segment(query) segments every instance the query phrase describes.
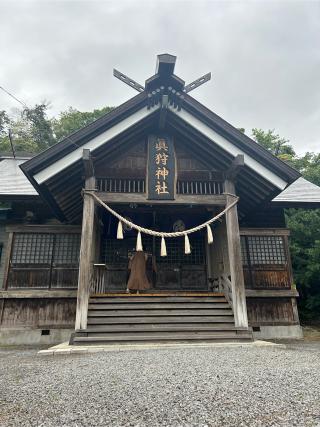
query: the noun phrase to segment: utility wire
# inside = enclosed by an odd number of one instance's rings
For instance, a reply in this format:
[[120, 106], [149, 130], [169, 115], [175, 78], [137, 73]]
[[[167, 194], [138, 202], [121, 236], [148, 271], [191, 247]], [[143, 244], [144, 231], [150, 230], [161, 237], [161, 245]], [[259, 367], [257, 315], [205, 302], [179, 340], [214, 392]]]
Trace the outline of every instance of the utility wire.
[[15, 96], [9, 92], [9, 91], [4, 88], [5, 87], [0, 86], [1, 91], [2, 90], [15, 100], [21, 104], [24, 108], [28, 108], [28, 107], [24, 102], [20, 100]]
[[[1, 91], [2, 90], [19, 103], [25, 108], [28, 110], [29, 110], [29, 108], [26, 103], [20, 100], [15, 96], [12, 94], [2, 86], [0, 86]], [[69, 138], [69, 136], [66, 137], [62, 139], [65, 140], [67, 140], [72, 143], [75, 147], [80, 148], [79, 145], [78, 145]], [[12, 143], [12, 135], [10, 130], [10, 135], [9, 137], [11, 145]]]

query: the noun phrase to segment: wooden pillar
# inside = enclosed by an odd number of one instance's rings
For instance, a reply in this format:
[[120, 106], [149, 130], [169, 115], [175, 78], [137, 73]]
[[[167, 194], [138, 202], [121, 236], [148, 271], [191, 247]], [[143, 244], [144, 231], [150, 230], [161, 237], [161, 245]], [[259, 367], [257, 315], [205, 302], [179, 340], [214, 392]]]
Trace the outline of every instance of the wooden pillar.
[[[4, 264], [4, 272], [3, 287], [4, 289], [8, 289], [9, 282], [10, 266], [11, 255], [13, 247], [14, 234], [13, 232], [9, 232], [8, 239], [3, 249], [6, 247], [6, 254]], [[1, 289], [1, 285], [0, 283], [0, 287]]]
[[[86, 329], [87, 325], [87, 319], [88, 305], [90, 290], [90, 286], [92, 278], [95, 252], [95, 244], [94, 240], [95, 232], [95, 203], [93, 198], [88, 194], [83, 194], [83, 210], [82, 227], [80, 251], [79, 264], [78, 289], [77, 298], [75, 330]], [[89, 150], [83, 149], [83, 159], [85, 174], [85, 190], [94, 190], [96, 184], [92, 162]]]
[[[241, 252], [241, 248], [239, 226], [237, 210], [237, 204], [226, 213], [226, 223], [228, 246], [230, 269], [232, 288], [232, 299], [235, 322], [235, 326], [242, 327], [248, 327], [248, 321], [246, 303], [245, 289], [243, 271]], [[233, 181], [227, 178], [225, 181], [225, 193], [235, 194], [235, 186]], [[233, 196], [226, 196], [227, 201], [227, 205], [232, 203], [234, 200]]]
[[292, 297], [294, 298], [291, 298], [292, 309], [293, 313], [293, 317], [294, 323], [300, 325], [299, 314], [298, 310], [296, 297]]

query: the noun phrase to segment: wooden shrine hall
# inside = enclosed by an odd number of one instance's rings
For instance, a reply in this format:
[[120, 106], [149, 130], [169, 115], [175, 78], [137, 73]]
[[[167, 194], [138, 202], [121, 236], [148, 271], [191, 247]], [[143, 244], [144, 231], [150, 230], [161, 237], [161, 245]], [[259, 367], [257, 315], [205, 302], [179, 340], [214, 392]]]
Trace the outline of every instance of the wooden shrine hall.
[[[1, 194], [1, 165], [17, 164], [18, 159], [0, 160], [0, 199], [10, 201], [6, 217], [1, 220], [4, 259], [2, 272], [3, 288], [0, 293], [1, 328], [15, 342], [10, 331], [18, 330], [19, 342], [50, 342], [71, 338], [72, 344], [150, 341], [240, 341], [254, 338], [302, 337], [296, 301], [298, 294], [293, 284], [284, 208], [298, 206], [319, 207], [319, 188], [304, 180], [308, 191], [297, 196], [293, 187], [301, 180], [300, 174], [194, 99], [189, 93], [210, 79], [209, 73], [188, 85], [174, 74], [176, 56], [164, 54], [158, 56], [156, 71], [142, 86], [115, 69], [114, 75], [139, 93], [112, 111], [33, 158], [19, 160], [20, 167], [13, 171], [24, 191], [8, 194]], [[130, 272], [128, 265], [134, 254], [143, 249], [146, 256], [146, 274], [151, 288], [139, 293], [126, 292]], [[310, 192], [315, 195], [310, 201], [303, 198]], [[290, 189], [288, 198], [280, 196]]]

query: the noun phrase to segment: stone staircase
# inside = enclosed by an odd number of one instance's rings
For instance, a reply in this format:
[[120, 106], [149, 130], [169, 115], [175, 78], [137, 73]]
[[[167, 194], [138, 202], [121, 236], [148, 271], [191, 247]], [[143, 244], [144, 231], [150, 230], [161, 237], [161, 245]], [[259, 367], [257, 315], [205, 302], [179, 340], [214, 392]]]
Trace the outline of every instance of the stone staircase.
[[250, 329], [235, 327], [233, 314], [230, 306], [223, 294], [217, 293], [203, 295], [199, 294], [177, 295], [168, 294], [156, 295], [148, 294], [115, 296], [111, 295], [98, 295], [90, 297], [88, 311], [88, 322], [87, 329], [77, 331], [71, 336], [70, 344], [77, 345], [125, 344], [153, 342], [161, 343], [178, 342], [244, 342], [252, 341], [252, 333]]

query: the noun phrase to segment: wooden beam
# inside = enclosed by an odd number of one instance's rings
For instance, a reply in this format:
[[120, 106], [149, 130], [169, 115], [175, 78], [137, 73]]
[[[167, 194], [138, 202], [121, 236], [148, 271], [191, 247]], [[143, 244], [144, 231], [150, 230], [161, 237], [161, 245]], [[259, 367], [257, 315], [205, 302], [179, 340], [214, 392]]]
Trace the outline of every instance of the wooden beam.
[[241, 228], [240, 231], [240, 235], [244, 235], [263, 236], [289, 236], [290, 234], [290, 230], [285, 228]]
[[207, 160], [211, 165], [211, 167], [215, 167], [219, 169], [223, 168], [227, 168], [230, 163], [232, 156], [224, 151], [223, 149], [215, 145], [203, 135], [198, 132], [190, 127], [190, 126], [169, 110], [168, 113], [168, 117], [167, 121], [168, 125], [168, 130], [175, 132], [177, 138], [184, 139], [190, 141], [191, 146], [200, 148], [204, 154], [206, 152]]
[[0, 290], [0, 299], [34, 299], [32, 298], [39, 299], [45, 298], [54, 299], [67, 298], [71, 298], [75, 299], [77, 296], [77, 290], [52, 290], [54, 289], [47, 290], [33, 289], [27, 288], [29, 289], [13, 290]]
[[211, 80], [211, 72], [210, 72], [206, 74], [197, 79], [184, 87], [184, 92], [188, 93], [203, 84]]
[[157, 56], [156, 73], [162, 76], [170, 76], [173, 74], [176, 60], [176, 56], [175, 56], [168, 54], [161, 54]]
[[226, 203], [226, 195], [185, 195], [176, 195], [174, 200], [151, 200], [147, 199], [145, 193], [118, 193], [100, 192], [96, 192], [97, 196], [103, 201], [109, 203], [126, 204], [131, 203], [153, 205], [196, 205], [213, 206], [211, 205], [224, 206]]
[[243, 170], [244, 166], [244, 155], [242, 154], [238, 154], [233, 160], [226, 172], [226, 179], [231, 180], [231, 181], [235, 179], [239, 173], [239, 172]]
[[34, 233], [65, 233], [63, 234], [75, 233], [77, 234], [81, 232], [81, 228], [76, 225], [43, 225], [39, 224], [35, 225], [22, 225], [16, 224], [18, 225], [8, 225], [6, 228], [6, 232], [10, 232], [29, 233], [27, 232]]
[[168, 108], [168, 106], [169, 100], [168, 95], [162, 95], [161, 102], [161, 106], [159, 118], [159, 129], [164, 129], [165, 125]]
[[121, 81], [138, 91], [140, 93], [144, 91], [144, 87], [131, 78], [127, 76], [119, 71], [115, 69], [113, 71], [113, 75]]
[[4, 271], [3, 286], [6, 290], [8, 287], [8, 281], [9, 277], [10, 267], [11, 254], [13, 245], [14, 233], [11, 231], [10, 230], [8, 237], [8, 239], [6, 245], [6, 253], [4, 265]]
[[[93, 272], [94, 252], [94, 240], [95, 204], [94, 200], [90, 195], [85, 193], [83, 196], [83, 210], [82, 227], [80, 251], [78, 285], [77, 300], [76, 315], [75, 330], [86, 329], [87, 325], [87, 319], [88, 305], [90, 290], [90, 286]], [[90, 165], [91, 161], [91, 155], [87, 151], [89, 150], [84, 150], [83, 157], [86, 176], [85, 183], [85, 189], [89, 190], [95, 188], [96, 182], [93, 169], [93, 165]]]
[[[232, 298], [235, 326], [240, 327], [248, 327], [248, 322], [245, 290], [242, 261], [240, 237], [238, 216], [237, 211], [237, 207], [236, 205], [226, 212], [226, 223], [228, 246], [230, 269], [232, 288]], [[226, 193], [235, 194], [235, 187], [233, 182], [229, 180], [225, 180], [225, 189]], [[235, 199], [231, 196], [227, 195], [227, 205], [231, 204]]]
[[83, 155], [82, 157], [83, 161], [83, 165], [86, 179], [94, 176], [94, 168], [90, 150], [88, 149], [83, 149]]
[[249, 298], [279, 298], [298, 297], [299, 295], [298, 291], [295, 289], [246, 289], [246, 297]]

